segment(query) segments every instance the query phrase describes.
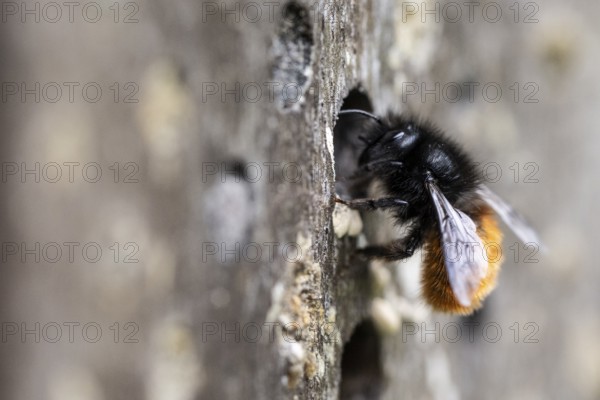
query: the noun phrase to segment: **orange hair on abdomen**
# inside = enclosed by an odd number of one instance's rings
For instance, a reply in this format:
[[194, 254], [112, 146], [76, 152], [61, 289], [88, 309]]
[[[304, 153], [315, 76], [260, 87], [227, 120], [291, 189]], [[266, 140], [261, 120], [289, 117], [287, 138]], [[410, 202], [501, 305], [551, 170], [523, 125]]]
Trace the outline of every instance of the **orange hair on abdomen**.
[[502, 261], [502, 257], [500, 249], [502, 238], [502, 233], [498, 226], [495, 214], [489, 206], [481, 205], [472, 212], [470, 216], [477, 226], [477, 232], [485, 247], [488, 264], [487, 274], [481, 281], [479, 288], [473, 296], [471, 305], [467, 307], [462, 306], [456, 299], [451, 288], [445, 265], [441, 236], [437, 228], [425, 237], [423, 250], [424, 254], [421, 283], [422, 289], [422, 296], [434, 310], [449, 313], [468, 315], [482, 306], [482, 302], [489, 293], [494, 289]]

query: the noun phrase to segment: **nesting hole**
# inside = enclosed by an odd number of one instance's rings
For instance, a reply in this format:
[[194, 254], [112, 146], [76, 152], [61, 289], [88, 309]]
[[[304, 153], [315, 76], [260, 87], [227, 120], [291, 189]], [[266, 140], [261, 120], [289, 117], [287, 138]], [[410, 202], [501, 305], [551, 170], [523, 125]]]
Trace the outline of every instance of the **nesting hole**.
[[287, 3], [283, 8], [277, 34], [272, 47], [272, 52], [274, 57], [272, 75], [278, 84], [275, 88], [276, 103], [279, 109], [283, 111], [297, 110], [304, 101], [304, 95], [311, 82], [311, 66], [314, 42], [310, 14], [308, 9], [293, 1]]
[[357, 109], [369, 112], [372, 112], [372, 105], [371, 101], [369, 97], [364, 89], [360, 87], [356, 87], [350, 91], [348, 95], [344, 98], [341, 110], [350, 109]]
[[384, 380], [381, 356], [381, 339], [372, 321], [367, 320], [360, 323], [355, 329], [350, 339], [344, 347], [342, 357], [342, 375], [340, 392], [342, 400], [349, 399], [357, 400], [360, 399], [378, 399], [381, 397]]
[[[339, 117], [334, 128], [334, 150], [336, 181], [336, 191], [339, 195], [355, 198], [364, 196], [362, 185], [358, 182], [352, 182], [350, 179], [355, 173], [360, 155], [364, 148], [365, 144], [360, 138], [374, 121], [359, 114], [347, 114]], [[371, 100], [365, 91], [360, 88], [354, 88], [344, 100], [341, 108], [342, 110], [355, 109], [372, 112]]]

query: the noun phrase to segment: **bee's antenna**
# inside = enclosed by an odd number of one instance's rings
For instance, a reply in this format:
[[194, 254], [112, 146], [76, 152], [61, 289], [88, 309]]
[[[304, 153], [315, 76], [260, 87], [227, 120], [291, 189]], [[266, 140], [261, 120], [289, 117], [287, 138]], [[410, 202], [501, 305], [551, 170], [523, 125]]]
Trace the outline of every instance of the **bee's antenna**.
[[368, 112], [362, 110], [356, 109], [347, 109], [345, 110], [341, 110], [338, 114], [338, 115], [349, 114], [360, 114], [368, 117], [373, 119], [379, 123], [379, 124], [383, 124], [380, 118]]

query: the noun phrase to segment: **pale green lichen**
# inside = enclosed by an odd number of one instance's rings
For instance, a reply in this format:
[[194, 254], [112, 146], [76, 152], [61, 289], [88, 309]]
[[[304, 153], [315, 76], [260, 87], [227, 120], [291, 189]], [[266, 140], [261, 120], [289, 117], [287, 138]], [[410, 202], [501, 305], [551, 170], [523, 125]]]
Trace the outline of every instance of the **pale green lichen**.
[[[322, 295], [322, 288], [321, 281], [323, 272], [320, 263], [314, 261], [312, 248], [313, 240], [311, 236], [299, 231], [296, 237], [296, 242], [300, 249], [301, 255], [298, 260], [286, 264], [286, 273], [280, 282], [276, 283], [271, 292], [271, 304], [266, 317], [268, 321], [276, 321], [279, 325], [277, 337], [277, 349], [284, 366], [281, 382], [287, 389], [296, 390], [303, 387], [303, 381], [310, 385], [312, 381], [321, 381], [324, 377], [324, 372], [320, 366], [335, 361], [335, 343], [340, 337], [336, 336], [331, 340], [323, 340], [324, 335], [336, 335], [337, 328], [334, 333], [324, 331], [330, 321], [335, 322], [335, 310], [331, 308], [325, 310], [321, 301]], [[323, 356], [332, 359], [327, 362], [322, 361]]]
[[184, 148], [185, 121], [190, 117], [192, 112], [190, 95], [179, 77], [177, 69], [172, 62], [165, 60], [160, 60], [150, 64], [142, 79], [141, 86], [145, 89], [140, 94], [139, 108], [136, 108], [136, 117], [140, 132], [147, 146], [149, 158], [148, 164], [150, 171], [147, 175], [157, 184], [166, 185], [178, 180], [182, 177], [183, 159], [182, 152]]
[[205, 373], [199, 362], [195, 345], [194, 335], [189, 326], [181, 321], [179, 317], [173, 315], [156, 327], [153, 332], [150, 355], [152, 353], [151, 370], [146, 385], [150, 400], [190, 400], [196, 398], [205, 381]]
[[359, 213], [355, 210], [353, 210], [344, 205], [337, 203], [334, 209], [333, 216], [332, 215], [334, 231], [337, 237], [341, 238], [347, 235], [353, 237], [361, 233], [363, 228], [362, 220]]
[[377, 298], [372, 301], [370, 312], [371, 317], [377, 329], [381, 334], [388, 335], [393, 335], [399, 331], [401, 324], [401, 320], [398, 313], [390, 302], [382, 298]]
[[391, 273], [384, 263], [376, 260], [370, 263], [369, 268], [370, 275], [373, 289], [374, 293], [382, 293], [387, 287], [392, 280]]

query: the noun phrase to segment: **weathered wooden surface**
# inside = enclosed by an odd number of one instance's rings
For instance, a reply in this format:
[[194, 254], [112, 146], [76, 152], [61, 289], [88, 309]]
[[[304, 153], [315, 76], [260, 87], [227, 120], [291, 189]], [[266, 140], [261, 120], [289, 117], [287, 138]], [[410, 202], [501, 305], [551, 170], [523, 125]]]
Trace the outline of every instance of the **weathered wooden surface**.
[[[341, 392], [354, 398], [424, 399], [491, 398], [596, 398], [598, 393], [597, 292], [598, 268], [584, 255], [597, 234], [587, 213], [597, 203], [598, 190], [588, 184], [597, 166], [594, 113], [597, 108], [597, 80], [591, 80], [598, 58], [597, 5], [580, 2], [567, 10], [560, 1], [544, 2], [534, 24], [523, 23], [535, 8], [520, 8], [519, 20], [503, 5], [505, 16], [498, 23], [483, 19], [479, 9], [471, 23], [466, 13], [455, 23], [411, 12], [406, 3], [361, 0], [352, 2], [246, 3], [144, 1], [119, 5], [117, 17], [110, 3], [97, 3], [104, 15], [97, 24], [84, 19], [79, 7], [70, 23], [67, 7], [60, 22], [24, 20], [5, 7], [0, 31], [2, 83], [59, 83], [64, 96], [52, 103], [49, 93], [7, 95], [15, 86], [2, 86], [8, 98], [0, 104], [3, 172], [20, 169], [2, 181], [3, 243], [1, 377], [3, 398], [94, 399], [338, 398]], [[446, 128], [483, 162], [497, 162], [504, 176], [494, 187], [532, 219], [555, 252], [530, 265], [509, 253], [500, 286], [478, 318], [466, 320], [430, 315], [418, 305], [414, 282], [418, 280], [418, 259], [392, 267], [359, 265], [348, 254], [356, 239], [335, 237], [332, 220], [334, 187], [333, 130], [337, 112], [351, 89], [362, 85], [376, 112], [412, 110]], [[421, 84], [478, 82], [474, 100], [451, 101], [441, 91], [436, 95], [406, 94]], [[76, 251], [73, 262], [67, 259], [65, 242], [98, 245], [103, 258], [93, 263]], [[503, 331], [496, 343], [476, 329], [474, 342], [467, 337], [467, 323], [497, 324]], [[504, 94], [498, 103], [482, 97], [480, 88], [487, 83], [499, 84]], [[365, 323], [346, 352], [342, 371], [342, 352], [357, 325], [375, 315], [380, 331]], [[371, 238], [389, 235], [374, 217], [363, 222]], [[63, 178], [54, 184], [42, 172], [51, 162], [62, 165]], [[80, 91], [89, 82], [101, 87], [103, 97], [94, 103]], [[97, 183], [79, 169], [87, 163], [97, 163], [103, 174]], [[64, 253], [57, 263], [41, 250], [50, 243], [58, 243]], [[524, 184], [528, 161], [538, 166], [538, 184]], [[22, 162], [30, 169], [40, 162], [40, 183], [31, 174], [21, 177]], [[452, 322], [464, 329], [456, 344], [447, 337]], [[538, 103], [522, 103], [533, 81]], [[79, 163], [72, 183], [65, 163]], [[515, 184], [510, 167], [519, 162], [521, 175]], [[77, 83], [73, 101], [69, 101], [67, 81]], [[56, 324], [62, 328], [62, 337], [52, 344]], [[99, 340], [92, 344], [96, 325], [103, 329]], [[395, 334], [381, 334], [382, 322]], [[404, 318], [405, 328], [397, 332], [399, 318]], [[21, 248], [35, 249], [22, 259]], [[523, 338], [537, 328], [531, 343]], [[521, 89], [515, 102], [514, 82]], [[287, 83], [291, 92], [279, 92]]]

